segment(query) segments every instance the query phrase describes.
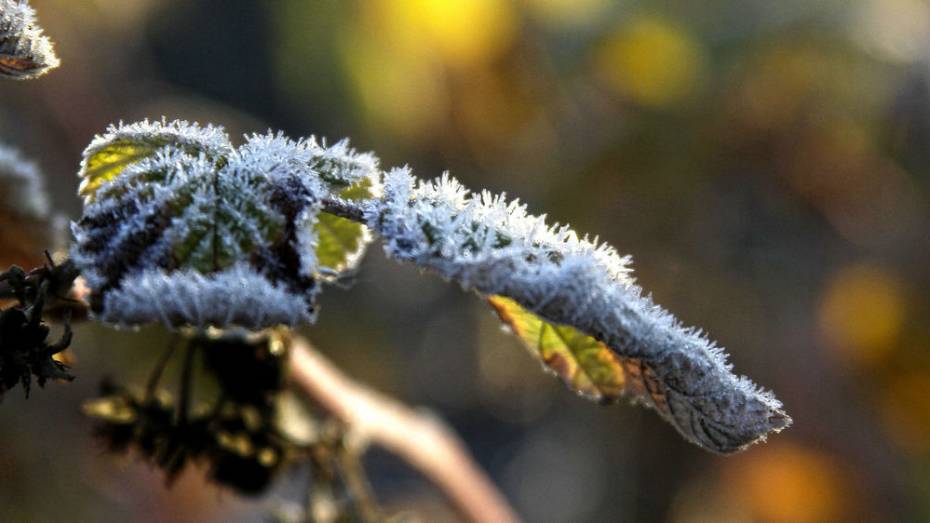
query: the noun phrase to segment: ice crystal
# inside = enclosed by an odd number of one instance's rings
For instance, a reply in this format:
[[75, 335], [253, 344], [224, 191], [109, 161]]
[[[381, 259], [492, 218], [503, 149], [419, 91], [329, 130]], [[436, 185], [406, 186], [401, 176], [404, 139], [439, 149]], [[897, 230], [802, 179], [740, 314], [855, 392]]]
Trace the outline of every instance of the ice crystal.
[[369, 225], [384, 239], [387, 255], [432, 270], [464, 287], [486, 295], [504, 295], [550, 322], [572, 326], [601, 341], [621, 357], [643, 360], [653, 374], [664, 404], [659, 410], [686, 438], [714, 451], [727, 452], [739, 449], [791, 423], [771, 393], [762, 391], [747, 379], [733, 374], [722, 350], [696, 330], [685, 327], [643, 293], [631, 277], [628, 258], [619, 256], [612, 247], [579, 236], [567, 226], [547, 226], [544, 216], [528, 215], [525, 205], [483, 192], [475, 196], [447, 175], [436, 181], [417, 182], [406, 169], [396, 169], [386, 175], [383, 200], [369, 205], [366, 213]]
[[60, 62], [55, 53], [51, 41], [43, 34], [43, 30], [37, 25], [35, 11], [25, 0], [0, 0], [0, 74], [15, 79], [25, 79], [37, 77], [58, 66]]

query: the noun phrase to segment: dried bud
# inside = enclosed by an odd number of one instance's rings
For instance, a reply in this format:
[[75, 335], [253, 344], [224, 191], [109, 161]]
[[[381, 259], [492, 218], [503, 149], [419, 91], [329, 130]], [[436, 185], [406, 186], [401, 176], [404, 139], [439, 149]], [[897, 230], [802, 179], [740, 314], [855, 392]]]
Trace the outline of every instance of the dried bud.
[[60, 62], [54, 51], [52, 43], [37, 24], [34, 9], [24, 0], [0, 0], [0, 74], [15, 79], [29, 79], [37, 77], [58, 66]]

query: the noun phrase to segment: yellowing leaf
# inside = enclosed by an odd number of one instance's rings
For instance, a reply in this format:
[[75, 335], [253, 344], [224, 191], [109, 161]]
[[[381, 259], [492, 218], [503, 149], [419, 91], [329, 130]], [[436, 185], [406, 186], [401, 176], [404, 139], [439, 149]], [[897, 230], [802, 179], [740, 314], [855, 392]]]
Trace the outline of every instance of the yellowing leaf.
[[105, 183], [116, 178], [128, 166], [154, 154], [164, 143], [150, 143], [121, 141], [110, 144], [86, 159], [80, 173], [83, 180], [79, 189], [79, 195], [91, 199], [98, 188]]
[[211, 126], [202, 127], [184, 122], [154, 122], [144, 121], [129, 125], [111, 126], [104, 135], [97, 136], [85, 151], [79, 174], [82, 181], [79, 188], [79, 195], [84, 197], [86, 203], [94, 202], [98, 188], [118, 177], [130, 166], [155, 155], [164, 148], [171, 146], [192, 155], [204, 154], [207, 158], [219, 160], [232, 150], [225, 133], [221, 129]]
[[[318, 237], [318, 242], [316, 251], [318, 266], [333, 273], [334, 275], [352, 268], [359, 260], [369, 239], [365, 225], [337, 216], [324, 212], [319, 214], [316, 226]], [[356, 200], [371, 197], [371, 180], [367, 178], [342, 191], [339, 196], [348, 200]]]
[[[601, 403], [610, 403], [625, 395], [635, 402], [654, 409], [665, 419], [674, 425], [686, 438], [716, 452], [729, 453], [742, 449], [752, 440], [754, 432], [708, 414], [709, 406], [705, 398], [695, 397], [682, 390], [680, 378], [668, 370], [670, 365], [668, 361], [622, 356], [602, 342], [570, 326], [551, 323], [527, 310], [511, 298], [495, 295], [488, 299], [500, 317], [537, 357], [571, 389], [583, 396]], [[790, 419], [780, 413], [768, 420], [781, 428], [790, 423]], [[683, 361], [682, 366], [691, 364]]]
[[552, 324], [529, 312], [512, 299], [501, 296], [492, 296], [488, 300], [500, 317], [527, 346], [533, 354], [539, 357], [545, 366], [558, 375], [569, 388], [590, 399], [606, 403], [618, 399], [625, 390], [626, 383], [625, 372], [619, 358], [604, 344], [570, 326]]

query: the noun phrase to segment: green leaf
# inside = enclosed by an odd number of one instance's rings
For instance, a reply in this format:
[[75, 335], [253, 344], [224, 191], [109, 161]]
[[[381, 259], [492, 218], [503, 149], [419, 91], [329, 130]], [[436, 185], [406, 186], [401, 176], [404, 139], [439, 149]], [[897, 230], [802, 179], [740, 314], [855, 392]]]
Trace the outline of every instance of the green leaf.
[[526, 345], [530, 352], [561, 379], [569, 388], [590, 399], [604, 403], [614, 402], [626, 391], [626, 374], [620, 358], [603, 343], [569, 326], [553, 324], [528, 311], [512, 299], [502, 296], [491, 296], [488, 300], [499, 316]]
[[[318, 242], [316, 252], [319, 267], [333, 274], [333, 276], [323, 276], [330, 278], [354, 267], [360, 259], [369, 240], [367, 231], [364, 225], [345, 218], [322, 212], [319, 216], [315, 226], [318, 234]], [[372, 181], [366, 178], [339, 193], [340, 197], [347, 200], [361, 200], [372, 196]]]
[[145, 121], [129, 125], [111, 126], [105, 134], [96, 137], [85, 151], [79, 174], [82, 181], [79, 188], [79, 195], [84, 197], [86, 204], [96, 200], [97, 192], [104, 185], [120, 176], [128, 167], [154, 155], [164, 148], [182, 152], [195, 156], [202, 154], [217, 162], [217, 167], [221, 167], [225, 162], [225, 158], [232, 150], [225, 133], [220, 129], [212, 126], [202, 127], [182, 121], [152, 123]]

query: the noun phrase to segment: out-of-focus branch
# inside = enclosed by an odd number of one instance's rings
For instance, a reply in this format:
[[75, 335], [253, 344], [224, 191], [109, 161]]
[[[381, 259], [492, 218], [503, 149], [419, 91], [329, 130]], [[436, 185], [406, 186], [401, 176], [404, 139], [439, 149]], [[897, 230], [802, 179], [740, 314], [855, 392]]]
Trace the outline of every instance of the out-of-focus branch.
[[[474, 522], [510, 523], [519, 521], [517, 515], [484, 472], [478, 467], [461, 441], [442, 421], [425, 411], [413, 409], [352, 380], [318, 352], [305, 339], [294, 336], [290, 352], [290, 377], [294, 385], [330, 414], [350, 427], [356, 436], [379, 445], [403, 459], [433, 483], [465, 518]], [[82, 278], [78, 278], [69, 295], [75, 308], [87, 308], [86, 302], [89, 292]]]
[[458, 437], [437, 418], [423, 411], [417, 411], [393, 399], [378, 393], [350, 379], [318, 352], [304, 339], [295, 336], [290, 351], [291, 381], [326, 411], [348, 425], [358, 435], [383, 447], [406, 461], [436, 485], [461, 514], [470, 521], [503, 523], [519, 521], [515, 513], [487, 476], [476, 464]]

